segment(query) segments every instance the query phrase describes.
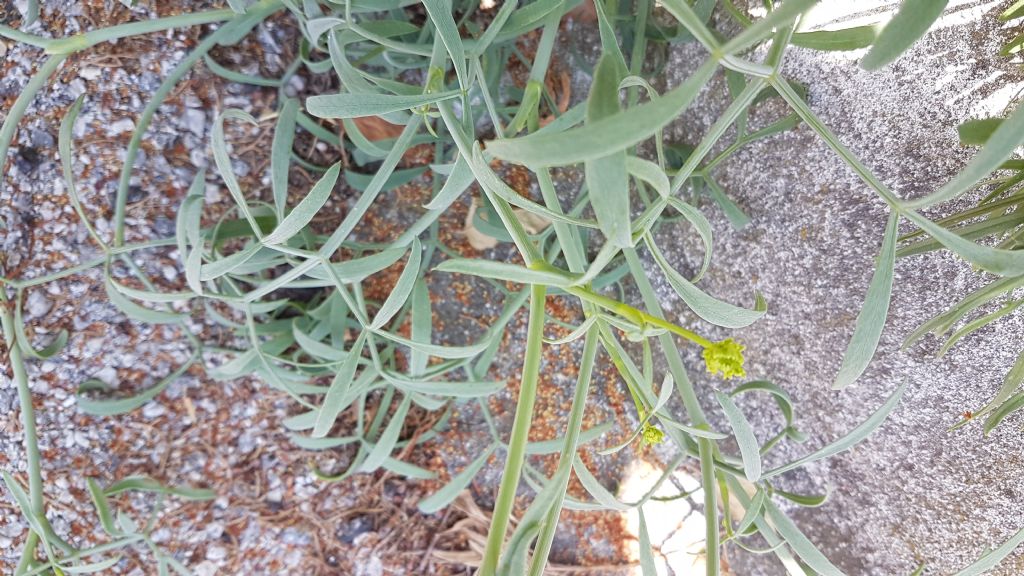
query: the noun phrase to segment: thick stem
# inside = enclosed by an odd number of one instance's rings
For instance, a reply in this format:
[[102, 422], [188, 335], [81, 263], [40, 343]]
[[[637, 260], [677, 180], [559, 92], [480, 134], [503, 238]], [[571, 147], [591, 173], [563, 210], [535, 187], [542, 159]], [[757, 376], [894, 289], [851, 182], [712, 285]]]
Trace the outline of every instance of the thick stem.
[[704, 494], [704, 512], [706, 523], [706, 540], [705, 544], [706, 564], [706, 575], [711, 576], [718, 576], [720, 570], [719, 547], [718, 509], [713, 453], [715, 449], [713, 443], [707, 438], [698, 438], [699, 453], [701, 462], [702, 485]]
[[[681, 395], [686, 412], [695, 426], [707, 423], [706, 419], [692, 384], [687, 376], [683, 363], [671, 334], [666, 334], [659, 335], [659, 341], [677, 388]], [[659, 301], [634, 248], [622, 250], [629, 268], [646, 307], [654, 314], [659, 316], [663, 314]]]
[[572, 406], [560, 455], [558, 468], [551, 482], [559, 482], [556, 499], [547, 513], [536, 543], [529, 576], [542, 576], [556, 531], [578, 444], [587, 397], [589, 392], [593, 366], [598, 348], [599, 336], [596, 330], [589, 330], [585, 336], [584, 347]]
[[541, 360], [545, 314], [546, 287], [542, 285], [533, 285], [530, 290], [530, 308], [527, 341], [519, 395], [505, 465], [493, 514], [482, 565], [479, 572], [479, 576], [495, 576], [524, 463], [529, 431], [531, 427]]

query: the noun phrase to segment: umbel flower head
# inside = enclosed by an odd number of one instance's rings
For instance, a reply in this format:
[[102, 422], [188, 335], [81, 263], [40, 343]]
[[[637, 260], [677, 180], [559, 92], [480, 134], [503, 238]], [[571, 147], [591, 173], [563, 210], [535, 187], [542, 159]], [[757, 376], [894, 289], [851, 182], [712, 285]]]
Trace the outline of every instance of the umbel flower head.
[[664, 433], [659, 429], [649, 424], [644, 424], [642, 432], [642, 441], [644, 445], [650, 445], [661, 444], [664, 440]]
[[704, 348], [703, 355], [708, 372], [712, 374], [718, 373], [726, 380], [736, 377], [745, 377], [746, 373], [743, 366], [744, 360], [742, 351], [746, 348], [730, 338], [719, 342], [712, 343]]

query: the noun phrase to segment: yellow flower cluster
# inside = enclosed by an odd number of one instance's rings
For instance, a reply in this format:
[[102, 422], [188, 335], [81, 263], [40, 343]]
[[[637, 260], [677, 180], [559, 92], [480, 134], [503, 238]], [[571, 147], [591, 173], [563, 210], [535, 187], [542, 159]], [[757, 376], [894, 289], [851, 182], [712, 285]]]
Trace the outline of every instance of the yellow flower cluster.
[[712, 374], [718, 373], [726, 380], [736, 377], [745, 377], [746, 373], [743, 366], [744, 360], [742, 352], [746, 348], [730, 338], [722, 341], [710, 344], [704, 348], [703, 355], [708, 372]]

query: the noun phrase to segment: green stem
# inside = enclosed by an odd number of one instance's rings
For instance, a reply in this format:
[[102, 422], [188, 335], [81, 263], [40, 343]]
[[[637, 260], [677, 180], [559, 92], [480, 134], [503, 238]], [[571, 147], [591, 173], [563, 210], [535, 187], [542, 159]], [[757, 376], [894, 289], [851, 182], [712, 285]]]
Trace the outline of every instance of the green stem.
[[704, 513], [706, 524], [706, 540], [705, 544], [706, 566], [706, 575], [711, 576], [717, 576], [720, 570], [719, 545], [718, 512], [714, 459], [713, 460], [714, 446], [711, 440], [704, 438], [697, 438], [698, 442], [701, 465], [702, 484], [704, 496]]
[[482, 565], [478, 574], [482, 576], [495, 576], [525, 459], [525, 451], [531, 426], [540, 369], [545, 311], [546, 287], [542, 285], [535, 285], [530, 287], [530, 307], [527, 340], [519, 395], [505, 465], [493, 514]]
[[[566, 431], [557, 469], [552, 481], [559, 484], [555, 499], [545, 516], [536, 542], [529, 575], [539, 576], [543, 573], [556, 531], [576, 451], [588, 394], [599, 342], [599, 334], [592, 328], [585, 336], [584, 344], [573, 402], [566, 427]], [[571, 271], [581, 273], [586, 269], [586, 260], [573, 228], [564, 222], [554, 221], [553, 227], [562, 252]], [[562, 214], [555, 187], [546, 168], [536, 172], [543, 198], [549, 209]], [[590, 303], [583, 301], [584, 315], [589, 318], [596, 311]]]
[[53, 54], [70, 54], [90, 47], [100, 43], [117, 40], [122, 38], [177, 28], [189, 27], [229, 20], [237, 16], [232, 10], [228, 9], [181, 14], [173, 16], [123, 24], [91, 31], [58, 40], [51, 41], [46, 47], [47, 52]]
[[552, 481], [558, 483], [555, 500], [546, 515], [536, 542], [529, 576], [542, 576], [557, 528], [558, 521], [564, 500], [581, 431], [583, 418], [599, 341], [599, 336], [596, 330], [591, 329], [585, 335], [584, 346], [576, 387], [557, 470]]
[[[686, 374], [685, 368], [674, 341], [670, 334], [661, 334], [658, 339], [677, 388], [681, 395], [687, 413], [694, 425], [706, 424], [707, 420], [700, 405], [692, 384]], [[645, 306], [655, 314], [662, 315], [662, 309], [658, 299], [634, 248], [623, 250], [627, 264], [641, 294]]]
[[[16, 328], [5, 289], [0, 289], [0, 305], [3, 309], [0, 320], [8, 353], [9, 362], [17, 389], [24, 433], [24, 444], [29, 482], [29, 494], [32, 514], [39, 518], [45, 519], [45, 506], [41, 470], [41, 457], [38, 445], [38, 438], [32, 396], [23, 356], [15, 335]], [[33, 552], [39, 536], [32, 531], [26, 543], [26, 551], [19, 563], [19, 569], [29, 567], [33, 561]]]

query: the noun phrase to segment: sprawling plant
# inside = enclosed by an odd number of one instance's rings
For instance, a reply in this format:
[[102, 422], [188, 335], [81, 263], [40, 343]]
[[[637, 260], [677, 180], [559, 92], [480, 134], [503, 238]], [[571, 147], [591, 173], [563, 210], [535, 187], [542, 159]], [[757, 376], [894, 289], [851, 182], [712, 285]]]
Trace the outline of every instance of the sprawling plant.
[[[316, 470], [326, 482], [383, 469], [415, 479], [433, 479], [434, 473], [397, 458], [400, 451], [438, 437], [454, 404], [475, 401], [489, 423], [492, 419], [485, 398], [505, 385], [487, 378], [505, 329], [518, 310], [528, 308], [528, 327], [513, 426], [507, 434], [491, 424], [489, 446], [419, 507], [429, 513], [448, 505], [495, 453], [505, 462], [480, 574], [543, 574], [562, 509], [636, 511], [640, 520], [644, 573], [655, 573], [642, 508], [666, 478], [687, 459], [699, 467], [706, 524], [707, 572], [719, 574], [721, 549], [729, 545], [752, 550], [751, 538], [760, 537], [789, 573], [841, 574], [782, 511], [779, 498], [805, 504], [820, 501], [776, 490], [772, 481], [787, 472], [846, 450], [875, 431], [902, 398], [899, 387], [872, 416], [842, 438], [795, 461], [768, 468], [761, 458], [781, 441], [801, 439], [786, 391], [762, 379], [727, 387], [732, 378], [745, 378], [743, 344], [729, 338], [717, 342], [665, 315], [640, 256], [646, 256], [686, 305], [707, 323], [728, 329], [747, 326], [763, 315], [767, 305], [758, 294], [749, 310], [717, 299], [697, 287], [713, 252], [711, 226], [689, 199], [706, 190], [740, 226], [746, 219], [717, 183], [714, 169], [745, 145], [805, 121], [892, 206], [879, 264], [837, 385], [854, 382], [869, 362], [886, 316], [899, 218], [904, 217], [984, 268], [1009, 275], [1024, 273], [1019, 253], [978, 246], [917, 214], [918, 208], [958, 195], [1006, 159], [1023, 114], [1009, 118], [963, 175], [924, 200], [898, 199], [840, 143], [780, 72], [789, 45], [847, 49], [873, 45], [865, 63], [877, 67], [894, 58], [922, 31], [906, 14], [921, 2], [910, 1], [876, 39], [873, 27], [833, 32], [794, 32], [800, 17], [815, 0], [767, 1], [767, 16], [754, 21], [726, 0], [723, 7], [741, 31], [730, 38], [708, 26], [715, 1], [662, 0], [668, 21], [653, 22], [651, 1], [594, 3], [602, 47], [586, 101], [561, 112], [545, 88], [561, 20], [580, 0], [509, 1], [487, 12], [471, 1], [423, 0], [348, 1], [238, 0], [225, 9], [127, 24], [52, 41], [0, 26], [0, 35], [41, 48], [49, 55], [8, 114], [0, 133], [0, 158], [5, 158], [20, 119], [32, 99], [68, 55], [105, 41], [174, 27], [220, 23], [168, 76], [142, 113], [126, 155], [117, 196], [112, 239], [93, 229], [76, 192], [71, 125], [87, 99], [77, 101], [63, 121], [59, 145], [68, 193], [102, 257], [73, 269], [30, 280], [3, 278], [4, 333], [21, 400], [29, 468], [29, 489], [4, 476], [31, 529], [19, 574], [97, 571], [116, 564], [112, 549], [145, 540], [146, 530], [112, 521], [105, 497], [123, 487], [91, 490], [111, 543], [79, 551], [62, 542], [47, 523], [25, 358], [53, 356], [67, 340], [63, 332], [41, 351], [24, 336], [19, 303], [25, 289], [100, 265], [110, 302], [136, 321], [179, 325], [193, 345], [193, 359], [156, 385], [130, 398], [82, 395], [80, 409], [100, 416], [124, 413], [152, 400], [193, 363], [203, 363], [217, 379], [253, 374], [292, 397], [300, 411], [285, 422], [298, 446], [312, 450], [353, 447], [350, 466], [334, 475]], [[232, 170], [226, 124], [258, 122], [242, 110], [223, 110], [215, 122], [212, 144], [215, 166], [234, 203], [214, 217], [205, 210], [204, 173], [199, 172], [180, 207], [175, 238], [126, 245], [124, 231], [128, 189], [135, 157], [152, 117], [179, 81], [203, 58], [218, 75], [282, 88], [270, 157], [270, 190], [245, 190]], [[602, 354], [611, 361], [631, 394], [639, 423], [621, 444], [600, 450], [607, 455], [639, 442], [666, 443], [673, 454], [662, 478], [638, 501], [624, 503], [600, 483], [578, 456], [581, 444], [601, 441], [611, 424], [583, 429], [583, 416], [595, 364]], [[503, 312], [478, 341], [459, 346], [434, 344], [426, 273], [482, 276], [504, 292]], [[299, 54], [282, 78], [252, 78], [232, 72], [208, 57], [214, 46], [236, 44], [260, 22], [281, 10], [291, 13], [301, 34]], [[432, 147], [433, 195], [418, 220], [386, 244], [359, 242], [356, 231], [381, 193], [425, 171], [396, 170], [411, 147]], [[529, 442], [543, 347], [583, 340], [572, 406], [559, 439]], [[437, 220], [475, 184], [481, 193], [478, 228], [516, 248], [517, 261], [446, 258]], [[728, 80], [730, 105], [691, 150], [664, 142], [661, 130], [687, 109], [719, 70]], [[680, 85], [660, 95], [651, 85], [644, 61], [650, 43], [701, 42], [709, 55]], [[655, 230], [683, 219], [697, 232], [705, 248], [700, 271], [691, 279], [678, 272], [655, 241]], [[171, 293], [156, 290], [130, 256], [138, 250], [176, 247], [188, 289]], [[713, 430], [688, 375], [681, 348], [699, 349], [704, 369], [722, 379], [714, 396], [730, 429]], [[245, 344], [213, 356], [169, 303], [187, 301]], [[781, 433], [761, 443], [734, 398], [750, 392], [772, 396], [787, 423]], [[357, 165], [374, 171], [370, 178], [343, 170], [343, 163], [317, 167], [292, 151], [300, 131], [346, 151]], [[562, 341], [545, 341], [545, 304], [550, 297], [577, 303], [583, 319]], [[285, 97], [283, 87], [301, 70], [336, 75], [340, 91], [299, 100]], [[324, 231], [317, 220], [342, 178], [358, 197], [339, 224]], [[782, 98], [793, 113], [756, 131], [748, 125], [749, 111], [767, 97]], [[519, 195], [494, 169], [498, 163], [528, 168], [541, 194], [538, 200]], [[382, 302], [365, 297], [365, 282], [401, 261], [403, 270]], [[403, 439], [403, 425], [414, 406], [441, 414], [430, 432]], [[402, 129], [394, 139], [376, 142], [363, 133], [358, 119], [376, 116]], [[297, 163], [320, 178], [297, 202], [289, 202], [289, 175]], [[1024, 538], [1024, 531], [961, 573], [975, 575], [996, 564]], [[562, 166], [581, 171], [584, 180], [576, 191], [557, 190], [551, 173]], [[523, 481], [533, 489], [533, 501], [510, 533], [514, 496]], [[505, 68], [513, 57], [531, 68], [524, 89], [509, 83]], [[551, 476], [529, 464], [528, 454], [558, 453], [558, 465]], [[641, 302], [627, 303], [608, 287], [628, 280], [639, 291]], [[522, 55], [516, 42], [539, 29], [532, 60]], [[591, 498], [577, 500], [566, 493], [573, 474]], [[187, 571], [170, 557], [158, 554], [160, 570]], [[524, 225], [522, 213], [551, 222], [540, 230]], [[656, 375], [654, 354], [662, 354], [669, 373]], [[681, 399], [683, 413], [670, 410], [671, 398]], [[346, 140], [324, 122], [344, 125]], [[654, 154], [643, 154], [639, 145], [653, 141]], [[409, 18], [421, 3], [423, 19]], [[340, 420], [350, 410], [355, 426]]]

